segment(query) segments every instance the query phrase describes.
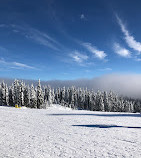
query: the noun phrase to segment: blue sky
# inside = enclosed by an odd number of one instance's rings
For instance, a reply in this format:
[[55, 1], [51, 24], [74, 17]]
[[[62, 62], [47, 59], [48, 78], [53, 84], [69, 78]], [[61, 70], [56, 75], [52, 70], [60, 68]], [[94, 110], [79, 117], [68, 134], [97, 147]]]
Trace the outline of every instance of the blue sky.
[[3, 77], [14, 78], [33, 79], [50, 80], [59, 79], [64, 80], [82, 78], [91, 78], [111, 73], [122, 73], [120, 74], [130, 73], [141, 74], [141, 60], [141, 22], [140, 18], [141, 12], [141, 0], [107, 0], [61, 0], [32, 0], [28, 1], [10, 0], [0, 0], [0, 76]]

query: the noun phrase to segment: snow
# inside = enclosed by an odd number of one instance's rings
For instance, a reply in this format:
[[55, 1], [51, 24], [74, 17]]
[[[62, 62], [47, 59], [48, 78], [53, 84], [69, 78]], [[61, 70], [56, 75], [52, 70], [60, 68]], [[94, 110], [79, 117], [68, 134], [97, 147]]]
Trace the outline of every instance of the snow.
[[129, 113], [95, 112], [80, 110], [71, 110], [71, 109], [62, 107], [58, 105], [52, 105], [54, 106], [47, 109], [36, 109], [22, 108], [18, 109], [10, 107], [0, 107], [0, 157], [3, 158], [70, 158], [93, 158], [98, 157], [102, 158], [119, 157], [132, 157], [137, 158], [141, 157], [141, 114], [138, 113], [134, 114]]

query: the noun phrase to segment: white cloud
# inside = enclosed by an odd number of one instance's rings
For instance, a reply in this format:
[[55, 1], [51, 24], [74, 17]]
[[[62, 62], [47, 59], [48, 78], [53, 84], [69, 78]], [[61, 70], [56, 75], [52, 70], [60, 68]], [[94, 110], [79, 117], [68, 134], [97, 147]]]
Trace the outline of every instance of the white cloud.
[[58, 48], [63, 46], [53, 38], [47, 34], [38, 30], [31, 28], [29, 30], [29, 36], [26, 37], [29, 38], [30, 38], [34, 40], [40, 44], [48, 47], [55, 50], [59, 50], [60, 49]]
[[2, 64], [6, 65], [8, 63], [3, 59], [5, 58], [1, 58], [0, 60], [0, 64]]
[[89, 51], [94, 54], [96, 58], [100, 59], [104, 59], [107, 55], [104, 51], [98, 50], [94, 45], [93, 47], [91, 43], [82, 43], [81, 45], [83, 46]]
[[43, 45], [54, 50], [59, 51], [63, 48], [65, 47], [52, 37], [46, 33], [44, 32], [42, 32], [38, 30], [28, 26], [22, 27], [24, 26], [17, 25], [11, 24], [13, 25], [8, 26], [13, 28], [13, 32], [18, 33], [19, 33], [28, 39], [30, 39], [37, 43], [41, 45]]
[[6, 67], [6, 68], [10, 68], [14, 69], [12, 68], [17, 69], [37, 69], [35, 67], [29, 66], [29, 65], [17, 62], [11, 62], [7, 61], [3, 58], [0, 59], [0, 64]]
[[88, 59], [88, 56], [77, 51], [74, 51], [74, 53], [71, 53], [70, 56], [74, 61], [78, 63], [82, 63]]
[[114, 49], [115, 53], [123, 57], [127, 58], [131, 57], [131, 52], [125, 48], [124, 48], [119, 45], [119, 43], [114, 43]]
[[80, 19], [85, 19], [85, 15], [83, 14], [81, 14], [80, 17]]
[[1, 46], [0, 47], [0, 52], [5, 53], [3, 52], [7, 52], [9, 51], [5, 48]]
[[13, 62], [12, 64], [19, 67], [23, 68], [34, 69], [34, 67], [21, 63], [17, 62]]
[[112, 68], [111, 68], [107, 67], [109, 68], [98, 69], [101, 71], [112, 71]]
[[141, 42], [137, 42], [134, 37], [130, 35], [129, 31], [128, 31], [120, 18], [116, 15], [117, 20], [119, 25], [120, 25], [121, 29], [121, 30], [124, 34], [126, 43], [127, 43], [129, 47], [139, 52], [140, 54], [141, 52]]
[[135, 61], [139, 61], [140, 63], [141, 59], [141, 58], [139, 58], [135, 57]]
[[0, 28], [5, 28], [9, 26], [5, 24], [0, 24]]

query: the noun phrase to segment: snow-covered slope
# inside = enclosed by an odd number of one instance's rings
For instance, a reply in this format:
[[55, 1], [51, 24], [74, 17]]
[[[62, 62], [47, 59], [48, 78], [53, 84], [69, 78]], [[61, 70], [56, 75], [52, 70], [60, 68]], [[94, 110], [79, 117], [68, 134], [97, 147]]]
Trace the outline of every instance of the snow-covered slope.
[[23, 108], [19, 109], [7, 107], [0, 107], [0, 158], [64, 158], [86, 158], [103, 157], [132, 157], [141, 158], [141, 114], [117, 113], [95, 112], [85, 111], [81, 111], [66, 109], [56, 105], [45, 110], [41, 109], [33, 109]]

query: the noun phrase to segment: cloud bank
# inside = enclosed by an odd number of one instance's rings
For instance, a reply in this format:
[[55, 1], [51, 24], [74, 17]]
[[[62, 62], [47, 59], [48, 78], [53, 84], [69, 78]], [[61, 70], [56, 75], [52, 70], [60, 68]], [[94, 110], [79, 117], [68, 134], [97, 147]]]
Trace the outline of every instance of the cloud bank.
[[58, 86], [56, 85], [63, 86], [70, 86], [74, 85], [77, 87], [88, 87], [88, 89], [94, 89], [94, 91], [100, 90], [103, 91], [108, 91], [112, 90], [113, 91], [119, 95], [120, 95], [137, 98], [141, 98], [141, 74], [109, 74], [107, 75], [103, 75], [103, 76], [91, 79], [83, 79], [67, 81], [49, 81], [48, 83], [52, 85], [50, 86]]
[[[64, 87], [62, 86], [68, 87], [73, 86], [85, 88], [86, 87], [89, 89], [94, 89], [94, 91], [100, 90], [103, 91], [108, 91], [112, 90], [113, 91], [119, 95], [127, 96], [129, 97], [140, 98], [141, 100], [141, 74], [111, 74], [107, 75], [103, 75], [103, 76], [91, 79], [86, 79], [70, 80], [66, 80], [62, 81], [62, 80], [42, 81], [41, 84], [44, 85], [48, 85], [48, 84], [55, 88], [60, 87]], [[33, 80], [25, 80], [26, 84], [29, 84], [34, 83], [34, 85], [37, 85], [37, 81]], [[5, 80], [5, 82], [11, 84], [13, 80], [8, 79], [0, 78], [0, 82], [2, 82], [2, 80]]]

